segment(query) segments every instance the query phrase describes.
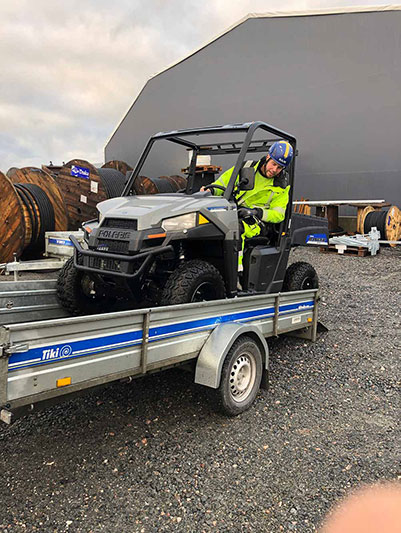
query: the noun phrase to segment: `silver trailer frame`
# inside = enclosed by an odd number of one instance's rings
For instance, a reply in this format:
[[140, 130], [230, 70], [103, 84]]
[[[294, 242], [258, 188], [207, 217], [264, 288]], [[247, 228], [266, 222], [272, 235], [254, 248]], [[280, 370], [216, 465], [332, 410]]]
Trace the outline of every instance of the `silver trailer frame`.
[[292, 334], [312, 341], [316, 339], [318, 312], [318, 289], [306, 290], [173, 306], [124, 311], [81, 317], [55, 318], [28, 323], [5, 324], [0, 327], [0, 419], [10, 424], [18, 415], [47, 403], [66, 398], [87, 389], [125, 378], [136, 377], [192, 361], [195, 367], [194, 382], [215, 389], [219, 387], [224, 360], [234, 342], [243, 335], [250, 337], [257, 343], [263, 358], [262, 388], [267, 386], [269, 354], [266, 338], [283, 334]]

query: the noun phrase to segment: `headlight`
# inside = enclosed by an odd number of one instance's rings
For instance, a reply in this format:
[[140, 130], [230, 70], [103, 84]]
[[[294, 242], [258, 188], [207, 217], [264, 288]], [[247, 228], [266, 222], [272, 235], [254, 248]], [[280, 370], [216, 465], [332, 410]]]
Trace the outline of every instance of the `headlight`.
[[196, 213], [191, 213], [163, 220], [162, 225], [163, 229], [167, 231], [180, 231], [192, 228], [196, 226]]

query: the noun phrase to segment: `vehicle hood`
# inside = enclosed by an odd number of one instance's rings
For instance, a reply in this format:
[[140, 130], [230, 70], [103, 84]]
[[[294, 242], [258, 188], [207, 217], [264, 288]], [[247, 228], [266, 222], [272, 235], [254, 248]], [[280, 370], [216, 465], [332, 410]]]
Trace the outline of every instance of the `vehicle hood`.
[[173, 217], [206, 209], [212, 211], [220, 208], [225, 210], [230, 209], [230, 204], [226, 199], [216, 196], [201, 196], [193, 195], [189, 196], [181, 194], [158, 194], [156, 195], [143, 195], [113, 198], [99, 203], [97, 207], [101, 217], [125, 219], [133, 219], [137, 220], [137, 229], [141, 230], [153, 227], [159, 227], [163, 219]]

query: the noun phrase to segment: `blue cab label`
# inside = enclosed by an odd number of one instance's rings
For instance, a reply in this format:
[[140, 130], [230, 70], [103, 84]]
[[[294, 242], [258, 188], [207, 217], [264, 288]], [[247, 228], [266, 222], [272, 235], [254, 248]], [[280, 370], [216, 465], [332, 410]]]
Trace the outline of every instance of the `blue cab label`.
[[326, 245], [328, 244], [327, 235], [325, 234], [311, 234], [307, 236], [306, 240], [306, 244]]

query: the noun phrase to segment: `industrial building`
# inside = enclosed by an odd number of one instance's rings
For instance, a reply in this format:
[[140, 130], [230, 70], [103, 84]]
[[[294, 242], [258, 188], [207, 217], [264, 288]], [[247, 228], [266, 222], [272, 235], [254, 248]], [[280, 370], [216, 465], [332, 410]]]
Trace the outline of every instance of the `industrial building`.
[[[105, 148], [105, 160], [119, 159], [134, 165], [148, 138], [156, 132], [183, 128], [263, 120], [293, 134], [298, 140], [299, 157], [296, 162], [297, 179], [294, 197], [304, 196], [311, 200], [340, 199], [381, 199], [401, 205], [401, 149], [401, 5], [318, 12], [250, 14], [210, 42], [149, 80], [112, 135]], [[156, 176], [164, 174], [162, 160], [155, 155], [153, 172]], [[177, 160], [177, 172], [188, 162]]]

